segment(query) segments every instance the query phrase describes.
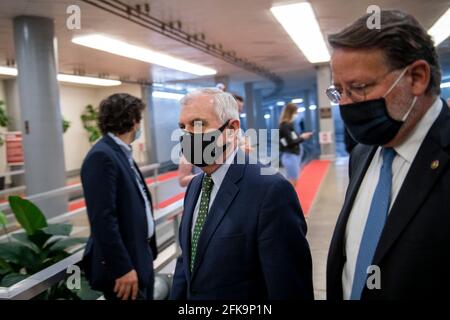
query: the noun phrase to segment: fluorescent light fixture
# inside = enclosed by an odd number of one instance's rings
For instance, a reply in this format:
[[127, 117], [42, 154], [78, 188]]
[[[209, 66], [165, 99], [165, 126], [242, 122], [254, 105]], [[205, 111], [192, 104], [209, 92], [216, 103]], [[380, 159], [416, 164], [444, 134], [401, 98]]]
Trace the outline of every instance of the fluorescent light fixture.
[[428, 31], [428, 34], [433, 38], [435, 46], [437, 46], [446, 39], [450, 36], [450, 7], [434, 24]]
[[317, 106], [315, 105], [310, 105], [309, 107], [309, 111], [310, 109], [312, 111], [317, 109]]
[[269, 114], [265, 114], [264, 117], [266, 119], [270, 119], [271, 117], [271, 115]]
[[179, 101], [184, 95], [183, 94], [167, 92], [159, 91], [153, 91], [152, 93], [152, 97], [154, 98], [158, 98], [175, 100]]
[[276, 105], [279, 106], [284, 106], [285, 104], [285, 102], [283, 101], [280, 101], [276, 102]]
[[17, 76], [18, 72], [19, 71], [15, 68], [10, 67], [6, 67], [0, 66], [0, 75], [15, 76]]
[[[100, 78], [81, 76], [65, 74], [57, 74], [57, 80], [61, 82], [73, 83], [80, 84], [98, 86], [117, 86], [122, 84], [122, 82], [117, 80], [106, 79]], [[19, 71], [15, 68], [7, 67], [0, 66], [0, 75], [4, 75], [17, 76]]]
[[163, 87], [165, 86], [161, 83], [155, 83], [157, 82], [151, 84], [153, 85], [151, 86], [156, 87]]
[[122, 84], [122, 82], [121, 81], [108, 79], [99, 78], [83, 76], [74, 75], [62, 74], [58, 74], [57, 77], [58, 81], [68, 83], [72, 83], [89, 85], [98, 86], [117, 86]]
[[217, 73], [216, 70], [192, 63], [158, 52], [145, 48], [137, 46], [105, 36], [96, 34], [83, 36], [76, 37], [72, 39], [73, 43], [125, 57], [145, 62], [162, 66], [168, 68], [200, 76], [213, 75]]
[[299, 98], [295, 98], [297, 99], [294, 99], [290, 102], [297, 104], [303, 103], [303, 99]]
[[303, 53], [310, 63], [315, 63], [328, 62], [330, 59], [330, 55], [323, 36], [311, 5], [307, 2], [293, 4], [276, 6], [271, 8], [271, 12]]
[[302, 107], [298, 108], [297, 111], [298, 113], [302, 113], [306, 111], [306, 108]]
[[441, 83], [440, 88], [450, 88], [450, 80], [449, 82], [445, 82]]
[[246, 113], [241, 113], [240, 116], [242, 118], [246, 118]]

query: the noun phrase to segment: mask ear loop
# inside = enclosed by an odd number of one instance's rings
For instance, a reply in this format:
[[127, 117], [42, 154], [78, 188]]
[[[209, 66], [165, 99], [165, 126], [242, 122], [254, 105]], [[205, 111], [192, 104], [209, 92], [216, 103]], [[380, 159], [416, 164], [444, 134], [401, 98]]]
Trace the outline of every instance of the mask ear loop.
[[403, 116], [402, 121], [403, 122], [405, 122], [413, 108], [418, 98], [417, 96], [414, 96], [414, 98], [409, 109], [405, 115]]
[[405, 67], [399, 76], [396, 80], [391, 86], [388, 90], [384, 95], [383, 98], [387, 98], [385, 97], [394, 89], [401, 79], [406, 72], [408, 67]]

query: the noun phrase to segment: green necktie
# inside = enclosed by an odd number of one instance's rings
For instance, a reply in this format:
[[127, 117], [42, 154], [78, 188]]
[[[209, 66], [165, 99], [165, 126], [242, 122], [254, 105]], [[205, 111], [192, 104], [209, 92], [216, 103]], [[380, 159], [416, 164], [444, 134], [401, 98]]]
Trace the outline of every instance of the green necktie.
[[208, 212], [209, 206], [210, 194], [214, 184], [212, 178], [208, 175], [204, 175], [202, 186], [201, 194], [201, 198], [198, 215], [195, 224], [194, 231], [191, 244], [191, 261], [190, 265], [191, 273], [193, 270], [196, 256], [198, 241]]

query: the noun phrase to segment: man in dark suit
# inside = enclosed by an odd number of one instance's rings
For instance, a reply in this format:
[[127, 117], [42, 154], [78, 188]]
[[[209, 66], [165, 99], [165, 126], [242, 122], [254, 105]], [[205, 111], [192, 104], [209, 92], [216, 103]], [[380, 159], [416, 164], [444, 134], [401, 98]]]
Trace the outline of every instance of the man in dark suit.
[[342, 210], [338, 219], [329, 252], [327, 270], [327, 298], [331, 300], [416, 299], [429, 299], [449, 297], [450, 279], [447, 275], [450, 262], [450, 134], [450, 111], [443, 100], [439, 98], [441, 77], [437, 54], [432, 39], [415, 18], [401, 11], [381, 11], [381, 29], [370, 29], [366, 26], [369, 16], [364, 16], [340, 32], [329, 37], [329, 41], [334, 50], [331, 61], [334, 85], [326, 91], [332, 102], [340, 104], [341, 115], [351, 135], [359, 142], [351, 155], [349, 167], [350, 180]]
[[142, 175], [132, 157], [131, 143], [138, 139], [141, 131], [140, 123], [144, 106], [141, 100], [127, 94], [114, 94], [101, 102], [99, 114], [99, 127], [103, 134], [102, 139], [98, 141], [86, 156], [81, 171], [81, 177], [91, 229], [91, 234], [85, 250], [83, 262], [87, 276], [92, 288], [104, 292], [105, 299], [140, 299], [149, 300], [153, 299], [153, 285], [154, 281], [153, 262], [157, 254], [151, 196]]
[[306, 223], [296, 193], [287, 180], [269, 168], [265, 168], [251, 161], [238, 147], [239, 114], [235, 99], [229, 94], [216, 89], [203, 89], [186, 95], [181, 102], [180, 128], [184, 131], [181, 141], [182, 152], [186, 159], [205, 172], [194, 177], [187, 188], [179, 237], [182, 251], [176, 265], [171, 298], [184, 300], [211, 299], [313, 299], [311, 255], [306, 238]]

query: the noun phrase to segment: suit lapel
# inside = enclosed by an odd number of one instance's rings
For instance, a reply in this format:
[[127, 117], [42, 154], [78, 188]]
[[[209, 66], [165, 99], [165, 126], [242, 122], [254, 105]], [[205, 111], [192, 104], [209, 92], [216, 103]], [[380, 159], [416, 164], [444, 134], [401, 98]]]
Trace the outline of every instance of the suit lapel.
[[[433, 125], [423, 142], [414, 160], [396, 199], [393, 205], [381, 237], [375, 254], [373, 263], [378, 264], [383, 257], [388, 251], [412, 218], [414, 217], [445, 170], [448, 170], [448, 166], [450, 158], [448, 153], [444, 151], [443, 147], [448, 143], [448, 127], [450, 123], [449, 111], [444, 103], [443, 109], [437, 120]], [[435, 161], [439, 161], [439, 166], [433, 169], [431, 165]]]
[[194, 277], [199, 266], [201, 264], [206, 250], [214, 233], [227, 212], [227, 210], [230, 205], [239, 191], [239, 187], [235, 184], [242, 176], [246, 165], [240, 164], [231, 164], [214, 201], [209, 211], [200, 236], [197, 249], [197, 255], [192, 276]]
[[191, 231], [194, 210], [200, 193], [202, 184], [203, 174], [199, 174], [198, 176], [194, 177], [189, 188], [189, 190], [185, 197], [185, 201], [184, 205], [183, 216], [182, 230], [181, 231], [182, 237], [181, 241], [183, 260], [186, 266], [185, 270], [187, 271], [187, 279], [190, 279], [190, 265]]

